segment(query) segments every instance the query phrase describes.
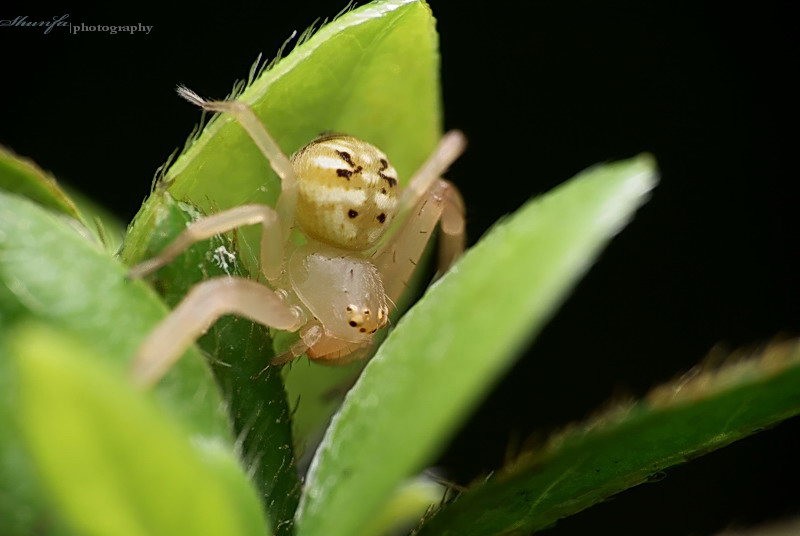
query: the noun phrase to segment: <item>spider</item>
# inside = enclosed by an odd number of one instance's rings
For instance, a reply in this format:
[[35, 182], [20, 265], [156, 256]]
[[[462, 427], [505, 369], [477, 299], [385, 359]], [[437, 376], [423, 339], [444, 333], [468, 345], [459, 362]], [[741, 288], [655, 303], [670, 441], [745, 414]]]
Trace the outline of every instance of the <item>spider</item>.
[[[235, 314], [272, 328], [300, 333], [300, 339], [270, 363], [278, 366], [306, 353], [310, 359], [340, 365], [366, 356], [375, 333], [388, 324], [389, 306], [399, 298], [438, 222], [442, 231], [439, 246], [439, 268], [444, 271], [464, 250], [464, 202], [455, 186], [440, 177], [464, 149], [466, 141], [461, 131], [449, 131], [402, 191], [398, 185], [397, 174], [385, 154], [375, 146], [346, 134], [325, 134], [312, 141], [287, 158], [252, 110], [240, 101], [207, 101], [185, 87], [177, 88], [180, 96], [205, 110], [230, 114], [245, 129], [281, 180], [281, 192], [275, 207], [257, 204], [241, 205], [200, 219], [192, 223], [158, 255], [131, 268], [130, 277], [141, 278], [165, 266], [194, 243], [245, 225], [261, 224], [260, 269], [269, 286], [242, 277], [220, 277], [198, 283], [141, 344], [130, 372], [137, 383], [148, 385], [157, 381], [200, 335], [224, 314]], [[289, 238], [296, 225], [308, 240], [299, 247]]]

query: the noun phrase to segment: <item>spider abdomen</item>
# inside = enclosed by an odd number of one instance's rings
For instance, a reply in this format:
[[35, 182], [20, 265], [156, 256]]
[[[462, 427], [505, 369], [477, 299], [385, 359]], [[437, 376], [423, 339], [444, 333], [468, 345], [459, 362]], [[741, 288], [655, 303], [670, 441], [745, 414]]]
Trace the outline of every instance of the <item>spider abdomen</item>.
[[398, 201], [398, 191], [397, 174], [384, 153], [374, 146], [351, 136], [343, 135], [329, 135], [318, 138], [302, 148], [293, 155], [292, 161], [298, 180], [299, 191], [296, 216], [297, 222], [305, 233], [315, 239], [342, 249], [353, 250], [363, 250], [375, 244], [389, 225], [395, 214]]

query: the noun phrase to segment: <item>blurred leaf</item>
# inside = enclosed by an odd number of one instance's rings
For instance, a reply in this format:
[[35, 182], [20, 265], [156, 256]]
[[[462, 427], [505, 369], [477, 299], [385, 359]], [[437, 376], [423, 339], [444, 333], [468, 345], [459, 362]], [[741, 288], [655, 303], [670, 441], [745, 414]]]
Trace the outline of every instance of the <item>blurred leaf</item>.
[[0, 190], [18, 194], [28, 198], [49, 209], [74, 219], [75, 229], [102, 242], [110, 252], [115, 252], [120, 245], [125, 228], [118, 219], [83, 195], [73, 190], [60, 186], [55, 179], [29, 160], [18, 156], [0, 145]]
[[[9, 324], [4, 317], [0, 322], [0, 342], [0, 524], [2, 536], [28, 536], [35, 534], [42, 536], [64, 536], [74, 534], [48, 504], [47, 495], [35, 475], [34, 465], [20, 437], [20, 432], [17, 425], [17, 404], [16, 383], [12, 377], [11, 360], [11, 352], [8, 346]], [[6, 305], [5, 297], [0, 295], [0, 307]]]
[[[290, 413], [279, 369], [270, 368], [258, 376], [274, 355], [268, 330], [245, 319], [225, 315], [197, 342], [212, 358], [210, 362], [224, 396], [242, 459], [253, 481], [262, 495], [263, 503], [275, 525], [277, 534], [291, 534], [291, 524], [300, 494], [300, 485], [294, 460]], [[249, 277], [238, 259], [236, 241], [226, 234], [196, 244], [184, 254], [148, 278], [170, 307], [174, 307], [192, 286], [207, 278], [224, 275]], [[146, 217], [152, 225], [148, 234], [150, 240], [143, 254], [146, 259], [157, 254], [191, 222], [203, 215], [188, 203], [178, 203], [165, 191], [155, 193], [148, 204]]]
[[85, 224], [93, 233], [109, 254], [115, 254], [119, 251], [126, 231], [126, 227], [117, 216], [82, 193], [64, 184], [61, 188], [67, 193], [76, 206]]
[[653, 161], [644, 155], [631, 160], [600, 166], [587, 170], [568, 183], [530, 203], [495, 228], [473, 248], [405, 315], [369, 364], [335, 416], [313, 460], [297, 517], [299, 536], [335, 536], [356, 534], [403, 480], [427, 462], [493, 382], [508, 367], [518, 348], [538, 331], [609, 240], [627, 222], [655, 183]]
[[[46, 323], [75, 337], [103, 359], [104, 365], [124, 373], [139, 343], [165, 313], [165, 307], [144, 283], [127, 280], [125, 268], [83, 237], [62, 217], [20, 197], [0, 192], [0, 418], [5, 425], [15, 414], [18, 408], [9, 394], [16, 388], [8, 370], [8, 353], [3, 342], [9, 331], [20, 322], [33, 319]], [[196, 441], [233, 444], [221, 397], [205, 362], [196, 350], [191, 350], [155, 389], [154, 393], [164, 411], [182, 423]], [[50, 523], [48, 513], [42, 510], [40, 492], [33, 479], [31, 464], [17, 434], [2, 425], [0, 433], [0, 518], [7, 534], [55, 533], [57, 527]]]
[[[61, 219], [25, 199], [0, 192], [0, 286], [5, 287], [4, 294], [15, 302], [18, 316], [33, 317], [63, 329], [79, 338], [118, 371], [125, 371], [141, 341], [165, 314], [166, 308], [144, 282], [127, 280], [125, 267], [79, 235]], [[178, 417], [195, 434], [211, 437], [230, 437], [227, 419], [222, 407], [222, 401], [210, 372], [203, 359], [195, 349], [177, 364], [157, 387], [156, 392], [166, 409]]]
[[558, 520], [578, 512], [619, 492], [659, 476], [660, 471], [717, 449], [775, 424], [800, 412], [800, 341], [775, 345], [748, 360], [732, 362], [718, 369], [698, 369], [685, 377], [656, 389], [640, 402], [617, 407], [579, 427], [574, 427], [552, 440], [542, 451], [529, 454], [485, 483], [465, 493], [433, 517], [418, 534], [444, 536], [524, 535], [550, 526]]
[[444, 486], [425, 476], [419, 476], [401, 485], [379, 511], [374, 514], [372, 520], [368, 522], [361, 536], [381, 536], [406, 533], [415, 526], [427, 511], [442, 500], [446, 491]]
[[17, 329], [11, 344], [17, 373], [18, 409], [17, 418], [37, 470], [51, 494], [51, 500], [77, 533], [95, 535], [157, 534], [264, 535], [268, 531], [256, 496], [225, 442], [192, 443], [177, 423], [165, 418], [144, 392], [135, 390], [116, 373], [101, 364], [103, 358], [86, 356], [90, 350], [49, 328], [27, 325]]
[[7, 149], [0, 146], [0, 189], [27, 197], [47, 208], [67, 215], [79, 221], [80, 217], [76, 206], [63, 190], [59, 187], [54, 178], [45, 172], [30, 160], [17, 156]]

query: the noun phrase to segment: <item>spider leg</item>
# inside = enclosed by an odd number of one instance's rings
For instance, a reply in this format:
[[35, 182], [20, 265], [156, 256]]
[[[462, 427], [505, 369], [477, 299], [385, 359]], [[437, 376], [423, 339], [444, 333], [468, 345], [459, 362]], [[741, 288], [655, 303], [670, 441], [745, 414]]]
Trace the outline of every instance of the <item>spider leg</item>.
[[220, 277], [207, 280], [195, 286], [182, 301], [148, 336], [138, 349], [129, 374], [138, 385], [149, 386], [158, 381], [189, 347], [223, 315], [232, 314], [242, 316], [265, 326], [290, 331], [298, 330], [305, 322], [304, 315], [298, 307], [286, 305], [272, 290], [251, 280], [233, 277]]
[[[285, 352], [273, 358], [269, 366], [282, 365], [299, 357], [320, 340], [323, 334], [322, 328], [318, 325], [311, 325], [301, 333], [301, 340], [295, 343]], [[258, 373], [262, 374], [267, 368]]]
[[244, 225], [259, 224], [263, 226], [260, 250], [261, 269], [267, 279], [271, 281], [279, 277], [283, 258], [283, 239], [276, 211], [267, 205], [242, 205], [241, 206], [220, 212], [193, 222], [171, 243], [158, 255], [131, 268], [128, 277], [137, 278], [145, 276], [166, 265], [195, 243]]
[[240, 101], [207, 101], [186, 87], [179, 86], [176, 91], [182, 98], [204, 110], [231, 114], [245, 130], [269, 162], [272, 168], [281, 180], [282, 186], [276, 209], [280, 217], [283, 233], [283, 239], [288, 241], [293, 224], [298, 190], [296, 177], [291, 161], [282, 151], [275, 140], [269, 133], [262, 122], [248, 105]]
[[315, 363], [330, 366], [342, 366], [363, 359], [372, 349], [371, 344], [355, 343], [344, 344], [340, 349], [321, 355], [317, 355], [313, 357]]
[[386, 295], [392, 302], [396, 302], [405, 289], [408, 280], [416, 269], [417, 263], [431, 237], [438, 222], [442, 230], [439, 246], [439, 272], [444, 272], [464, 250], [465, 235], [464, 208], [462, 198], [453, 184], [439, 178], [426, 196], [415, 208], [397, 232], [387, 244], [382, 253], [376, 257], [375, 264], [381, 274]]
[[444, 191], [445, 198], [439, 223], [441, 231], [439, 238], [439, 248], [437, 278], [447, 271], [464, 251], [466, 242], [465, 207], [463, 199], [457, 187], [448, 181], [440, 180], [448, 186]]
[[420, 168], [416, 171], [403, 191], [398, 209], [398, 216], [408, 212], [422, 200], [434, 186], [436, 182], [447, 170], [452, 163], [464, 152], [466, 145], [466, 139], [463, 133], [457, 130], [453, 130], [446, 133], [442, 138], [434, 151]]
[[[404, 226], [407, 219], [413, 217], [412, 212], [429, 193], [436, 183], [449, 167], [463, 152], [466, 146], [466, 139], [462, 132], [454, 130], [446, 133], [442, 138], [433, 152], [411, 178], [409, 183], [404, 189], [400, 198], [396, 215], [393, 222], [381, 241], [367, 253], [372, 257], [378, 257], [382, 255], [393, 241], [395, 235]], [[461, 197], [456, 194], [459, 202]]]

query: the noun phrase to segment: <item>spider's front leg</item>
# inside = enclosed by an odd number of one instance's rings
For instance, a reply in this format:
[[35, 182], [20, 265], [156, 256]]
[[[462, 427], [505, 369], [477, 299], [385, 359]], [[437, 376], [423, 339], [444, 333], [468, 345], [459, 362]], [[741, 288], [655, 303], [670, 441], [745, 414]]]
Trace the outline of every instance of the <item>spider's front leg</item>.
[[449, 167], [463, 152], [466, 146], [466, 139], [460, 131], [454, 130], [445, 134], [432, 154], [413, 176], [402, 195], [398, 212], [399, 227], [391, 230], [387, 241], [380, 246], [375, 256], [375, 264], [381, 273], [385, 291], [389, 299], [396, 302], [404, 290], [438, 223], [441, 229], [438, 267], [440, 273], [446, 271], [463, 251], [465, 246], [464, 202], [455, 185], [440, 178]]
[[129, 278], [141, 278], [152, 273], [171, 262], [195, 243], [246, 225], [262, 224], [262, 233], [260, 251], [261, 271], [269, 281], [277, 279], [281, 273], [284, 241], [279, 219], [275, 210], [268, 206], [255, 204], [240, 206], [194, 221], [162, 251], [157, 255], [132, 267], [129, 272]]
[[207, 111], [217, 112], [230, 114], [245, 130], [268, 161], [273, 170], [281, 180], [281, 193], [276, 205], [276, 209], [280, 218], [285, 241], [289, 238], [291, 228], [294, 222], [298, 191], [297, 180], [291, 161], [283, 152], [263, 124], [248, 105], [239, 101], [207, 101], [186, 87], [179, 86], [176, 93], [189, 102]]
[[389, 299], [396, 302], [406, 287], [409, 279], [417, 267], [417, 263], [434, 232], [436, 225], [440, 224], [441, 233], [439, 239], [439, 271], [444, 272], [463, 252], [465, 244], [464, 204], [460, 194], [454, 184], [442, 179], [437, 179], [433, 186], [422, 199], [376, 259], [375, 263], [382, 276], [385, 291]]
[[[209, 280], [195, 286], [174, 311], [157, 326], [138, 349], [131, 371], [134, 380], [141, 384], [152, 384], [162, 376], [198, 337], [204, 333], [223, 314], [237, 314], [269, 327], [293, 331], [299, 329], [305, 322], [300, 308], [287, 305], [270, 289], [246, 279], [229, 277]], [[274, 281], [281, 276], [285, 244], [293, 222], [297, 191], [296, 178], [291, 164], [250, 108], [238, 102], [206, 101], [184, 87], [179, 89], [179, 94], [194, 104], [208, 110], [229, 113], [243, 126], [282, 180], [282, 189], [276, 210], [266, 205], [245, 205], [220, 212], [192, 223], [160, 254], [131, 268], [130, 277], [142, 277], [169, 263], [194, 243], [245, 225], [262, 224], [262, 235], [260, 249], [261, 270], [269, 281]]]
[[138, 384], [147, 386], [153, 384], [161, 378], [185, 351], [223, 315], [233, 314], [247, 318], [265, 326], [294, 332], [305, 324], [304, 314], [299, 307], [287, 305], [270, 289], [254, 281], [236, 277], [219, 277], [201, 282], [194, 287], [174, 310], [151, 332], [139, 348], [130, 372], [133, 380]]
[[[198, 337], [202, 335], [223, 314], [237, 314], [269, 327], [287, 330], [297, 330], [304, 322], [300, 321], [303, 314], [298, 308], [288, 306], [270, 289], [256, 282], [241, 278], [221, 277], [203, 282], [195, 286], [182, 301], [148, 336], [137, 351], [131, 371], [134, 381], [146, 385], [154, 384], [164, 374]], [[260, 254], [262, 271], [270, 282], [280, 277], [284, 247], [280, 225], [276, 212], [271, 207], [263, 205], [246, 205], [221, 212], [193, 222], [158, 255], [133, 267], [128, 274], [133, 278], [145, 276], [167, 264], [193, 244], [244, 225], [261, 223], [262, 227]]]

